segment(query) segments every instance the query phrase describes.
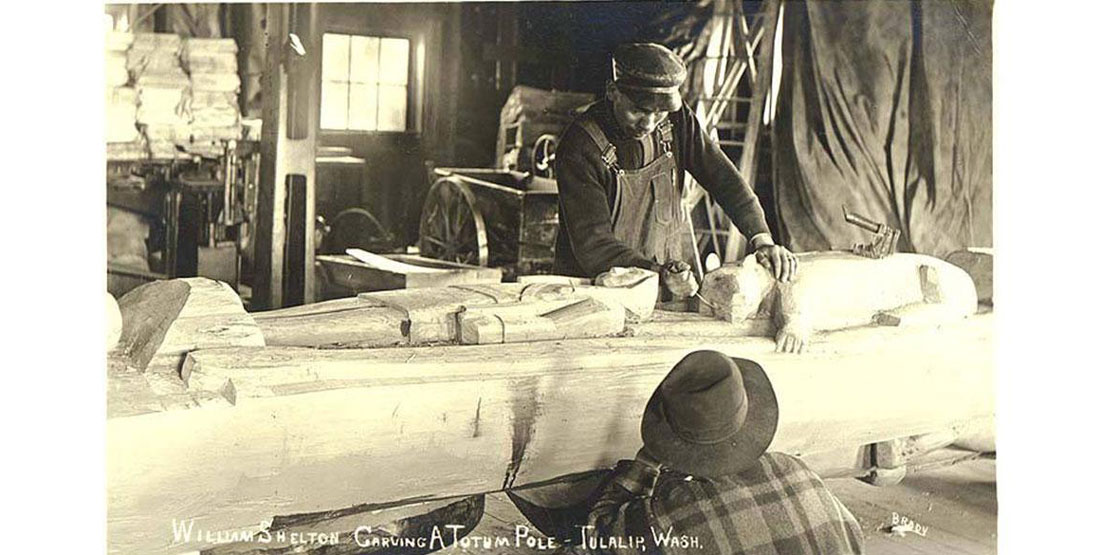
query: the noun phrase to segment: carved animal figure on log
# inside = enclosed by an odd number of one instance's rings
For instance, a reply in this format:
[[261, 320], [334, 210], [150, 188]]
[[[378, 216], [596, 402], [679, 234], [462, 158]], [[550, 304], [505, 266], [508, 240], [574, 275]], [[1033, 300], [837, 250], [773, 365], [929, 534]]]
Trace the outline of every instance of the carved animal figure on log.
[[804, 352], [813, 333], [866, 325], [905, 325], [936, 324], [964, 318], [978, 310], [974, 282], [964, 270], [937, 258], [916, 254], [896, 254], [880, 259], [871, 259], [840, 251], [799, 253], [799, 272], [793, 281], [781, 283], [751, 256], [740, 263], [724, 266], [706, 276], [700, 292], [716, 306], [700, 306], [701, 313], [732, 322], [754, 319], [768, 319], [776, 341], [776, 350], [784, 352]]

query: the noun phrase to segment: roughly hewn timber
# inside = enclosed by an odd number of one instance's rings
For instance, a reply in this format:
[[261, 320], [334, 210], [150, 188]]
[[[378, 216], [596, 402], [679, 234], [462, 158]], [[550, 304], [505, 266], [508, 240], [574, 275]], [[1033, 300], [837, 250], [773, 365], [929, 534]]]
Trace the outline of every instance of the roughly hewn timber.
[[129, 360], [130, 365], [142, 371], [153, 368], [169, 372], [177, 372], [184, 355], [191, 350], [208, 347], [237, 346], [264, 346], [264, 338], [252, 317], [244, 309], [239, 297], [227, 284], [206, 278], [186, 278], [148, 283], [129, 292], [118, 301], [122, 319], [122, 331], [117, 349]]
[[170, 551], [172, 519], [192, 519], [206, 529], [235, 529], [256, 525], [272, 516], [410, 499], [438, 498], [507, 489], [610, 466], [640, 448], [638, 423], [648, 396], [674, 363], [692, 349], [710, 348], [758, 361], [768, 373], [780, 405], [780, 423], [771, 449], [801, 455], [931, 432], [992, 414], [992, 314], [927, 328], [872, 327], [829, 333], [802, 357], [775, 353], [773, 341], [761, 338], [624, 337], [498, 345], [358, 350], [323, 350], [292, 348], [221, 348], [192, 352], [184, 368], [190, 391], [218, 395], [232, 383], [234, 406], [171, 411], [108, 420], [108, 534], [113, 551], [152, 553]]

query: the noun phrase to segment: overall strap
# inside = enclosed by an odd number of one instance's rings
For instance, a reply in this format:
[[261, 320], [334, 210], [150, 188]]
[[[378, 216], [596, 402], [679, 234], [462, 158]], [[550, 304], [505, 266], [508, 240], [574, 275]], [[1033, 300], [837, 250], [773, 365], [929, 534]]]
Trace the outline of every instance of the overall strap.
[[618, 173], [619, 168], [615, 146], [610, 142], [603, 131], [592, 117], [585, 116], [579, 119], [578, 123], [595, 142], [601, 153], [601, 158], [605, 164], [614, 173]]
[[611, 221], [613, 226], [618, 221], [622, 198], [622, 186], [619, 177], [623, 172], [618, 163], [615, 146], [610, 142], [602, 130], [592, 117], [586, 116], [578, 120], [579, 124], [593, 140], [601, 152], [601, 158], [611, 172], [615, 190], [611, 203]]

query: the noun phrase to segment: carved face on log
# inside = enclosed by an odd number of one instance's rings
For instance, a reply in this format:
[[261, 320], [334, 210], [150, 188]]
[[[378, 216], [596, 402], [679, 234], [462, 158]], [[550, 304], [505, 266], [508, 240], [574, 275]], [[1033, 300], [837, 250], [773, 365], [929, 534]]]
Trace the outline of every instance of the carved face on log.
[[[756, 262], [755, 257], [749, 256], [738, 264], [724, 266], [706, 276], [703, 295], [710, 299], [722, 299], [718, 304], [719, 310], [716, 316], [720, 319], [732, 322], [737, 322], [756, 316], [760, 309], [766, 293], [774, 283], [774, 279], [770, 272]], [[725, 299], [729, 299], [728, 305]]]

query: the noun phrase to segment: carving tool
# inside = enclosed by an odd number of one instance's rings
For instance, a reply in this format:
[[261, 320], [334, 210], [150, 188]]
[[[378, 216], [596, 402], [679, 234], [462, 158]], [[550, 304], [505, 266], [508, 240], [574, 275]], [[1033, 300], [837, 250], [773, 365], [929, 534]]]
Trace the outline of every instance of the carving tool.
[[896, 252], [897, 244], [900, 234], [898, 230], [890, 227], [884, 223], [876, 222], [860, 215], [848, 212], [846, 206], [841, 205], [845, 221], [864, 230], [872, 232], [874, 236], [871, 243], [858, 243], [853, 245], [852, 252], [858, 255], [875, 259], [882, 258]]
[[700, 292], [704, 276], [704, 270], [693, 226], [691, 222], [690, 211], [683, 220], [686, 225], [693, 250], [694, 259], [698, 277], [698, 286], [699, 288], [693, 296], [717, 313], [717, 306], [702, 296]]

